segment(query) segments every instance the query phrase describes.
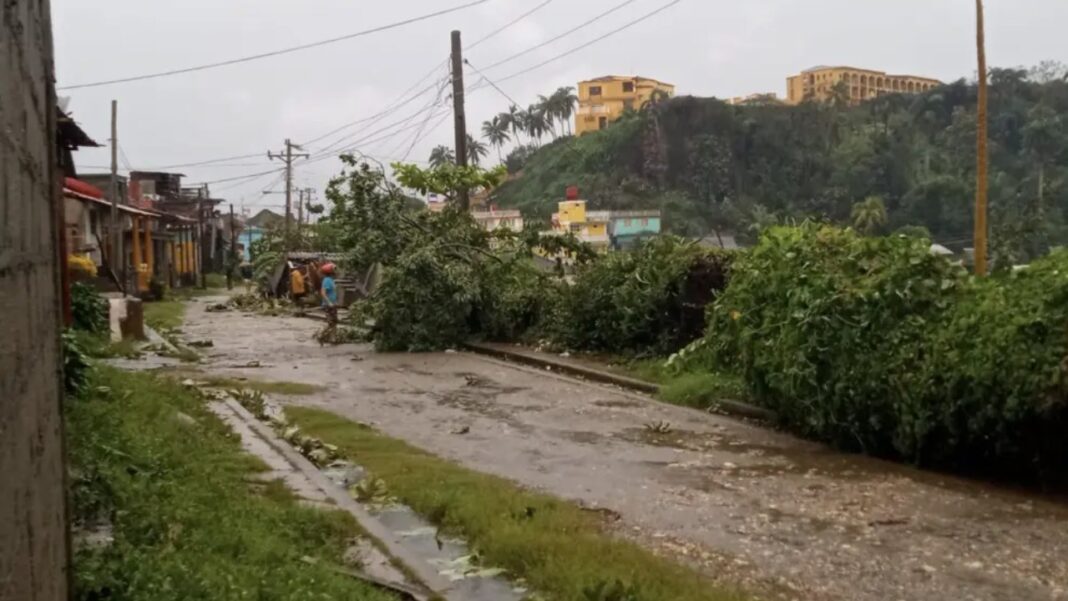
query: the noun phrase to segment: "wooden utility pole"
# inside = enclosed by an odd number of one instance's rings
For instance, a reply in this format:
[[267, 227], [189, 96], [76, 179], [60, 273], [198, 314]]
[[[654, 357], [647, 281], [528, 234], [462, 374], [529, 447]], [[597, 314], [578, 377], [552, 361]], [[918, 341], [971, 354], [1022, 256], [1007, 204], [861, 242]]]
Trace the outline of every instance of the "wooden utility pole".
[[985, 35], [984, 12], [982, 0], [976, 0], [977, 22], [978, 88], [977, 111], [977, 173], [974, 224], [974, 266], [976, 275], [984, 277], [987, 273], [988, 241], [987, 211], [988, 191], [988, 91], [985, 46]]
[[298, 238], [301, 231], [303, 223], [304, 215], [305, 189], [298, 190], [299, 196], [299, 203], [297, 209], [297, 228]]
[[300, 153], [294, 154], [293, 149], [302, 149], [299, 145], [294, 144], [287, 138], [284, 143], [285, 147], [284, 153], [274, 153], [268, 152], [269, 159], [282, 159], [285, 163], [285, 168], [286, 172], [285, 177], [286, 182], [285, 187], [286, 205], [284, 231], [284, 243], [286, 252], [290, 251], [292, 224], [292, 163], [295, 158], [306, 158], [310, 155]]
[[118, 154], [117, 131], [117, 100], [111, 100], [111, 171], [109, 181], [109, 193], [111, 204], [109, 229], [110, 228], [111, 245], [109, 261], [113, 268], [119, 268], [122, 283], [121, 290], [125, 296], [127, 284], [126, 263], [124, 259], [122, 248], [122, 237], [119, 224], [118, 205], [119, 188], [118, 183]]
[[203, 200], [197, 199], [197, 215], [196, 238], [195, 247], [196, 265], [199, 272], [200, 284], [200, 289], [206, 289], [206, 282], [204, 270], [204, 253], [202, 248], [203, 234]]
[[[463, 65], [461, 35], [461, 31], [455, 30], [451, 32], [451, 61], [454, 114], [455, 152], [455, 160], [457, 165], [463, 167], [467, 165], [467, 140], [463, 75]], [[469, 209], [469, 199], [468, 190], [462, 188], [458, 193], [458, 201], [461, 209], [465, 211]]]
[[233, 272], [236, 265], [237, 233], [235, 224], [235, 220], [233, 204], [229, 204], [230, 238], [230, 250], [229, 255], [224, 262], [226, 271], [227, 289], [232, 291], [233, 285]]

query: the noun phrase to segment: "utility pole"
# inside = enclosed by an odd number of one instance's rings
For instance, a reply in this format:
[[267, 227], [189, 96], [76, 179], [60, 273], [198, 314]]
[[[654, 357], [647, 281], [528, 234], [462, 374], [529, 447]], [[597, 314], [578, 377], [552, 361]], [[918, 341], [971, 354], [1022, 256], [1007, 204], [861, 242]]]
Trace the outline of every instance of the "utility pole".
[[988, 163], [988, 91], [985, 46], [985, 34], [984, 13], [982, 0], [976, 0], [977, 33], [978, 77], [977, 121], [977, 173], [974, 224], [974, 267], [976, 275], [984, 277], [987, 273], [987, 239]]
[[303, 223], [304, 213], [305, 189], [298, 190], [299, 196], [299, 203], [297, 209], [297, 228], [298, 238], [301, 231]]
[[117, 100], [111, 100], [111, 171], [109, 181], [109, 195], [111, 200], [110, 223], [111, 245], [109, 261], [112, 269], [119, 269], [122, 283], [121, 290], [124, 296], [126, 292], [126, 275], [125, 262], [122, 250], [122, 236], [119, 228], [118, 201], [119, 190], [118, 181], [117, 107]]
[[[467, 165], [467, 140], [464, 93], [461, 32], [455, 29], [451, 34], [451, 61], [454, 115], [455, 145], [455, 161], [458, 166], [463, 167]], [[458, 193], [458, 201], [461, 209], [467, 211], [469, 207], [469, 197], [467, 189], [460, 189]]]
[[292, 215], [292, 163], [295, 158], [308, 158], [309, 154], [293, 153], [294, 148], [301, 150], [300, 146], [292, 143], [288, 137], [285, 141], [285, 149], [284, 153], [274, 153], [268, 152], [268, 158], [272, 160], [277, 158], [285, 161], [286, 176], [285, 174], [286, 186], [285, 192], [286, 196], [286, 207], [284, 233], [284, 242], [286, 252], [290, 250], [291, 239]]
[[206, 282], [204, 270], [204, 255], [202, 247], [203, 233], [203, 200], [198, 198], [197, 203], [197, 228], [195, 248], [196, 254], [196, 262], [200, 277], [200, 289], [206, 289]]
[[233, 289], [233, 272], [235, 267], [237, 242], [237, 234], [236, 230], [233, 204], [229, 204], [230, 230], [230, 250], [229, 255], [224, 262], [226, 270], [227, 286], [228, 291]]

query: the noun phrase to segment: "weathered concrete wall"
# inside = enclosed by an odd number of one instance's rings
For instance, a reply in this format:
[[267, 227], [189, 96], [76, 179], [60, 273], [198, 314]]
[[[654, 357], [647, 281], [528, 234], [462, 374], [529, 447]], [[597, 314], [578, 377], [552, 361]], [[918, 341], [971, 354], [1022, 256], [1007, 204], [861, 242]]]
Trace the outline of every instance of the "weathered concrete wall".
[[49, 0], [4, 0], [0, 5], [0, 600], [58, 601], [67, 598], [68, 537], [66, 527], [58, 336], [60, 324], [55, 244], [57, 216], [55, 165], [55, 106]]

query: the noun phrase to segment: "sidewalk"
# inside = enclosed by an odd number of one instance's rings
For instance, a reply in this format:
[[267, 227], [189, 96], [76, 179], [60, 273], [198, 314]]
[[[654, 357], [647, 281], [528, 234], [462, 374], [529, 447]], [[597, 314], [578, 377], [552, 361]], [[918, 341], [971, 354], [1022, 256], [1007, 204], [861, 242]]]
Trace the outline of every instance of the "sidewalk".
[[[551, 370], [597, 382], [609, 384], [655, 396], [659, 394], [661, 388], [659, 384], [631, 377], [612, 371], [611, 367], [596, 361], [580, 357], [563, 357], [558, 354], [541, 352], [525, 346], [505, 343], [477, 342], [470, 342], [463, 345], [467, 350], [505, 360]], [[771, 422], [777, 418], [774, 413], [766, 409], [746, 403], [728, 399], [721, 399], [716, 402], [715, 412], [731, 416]]]

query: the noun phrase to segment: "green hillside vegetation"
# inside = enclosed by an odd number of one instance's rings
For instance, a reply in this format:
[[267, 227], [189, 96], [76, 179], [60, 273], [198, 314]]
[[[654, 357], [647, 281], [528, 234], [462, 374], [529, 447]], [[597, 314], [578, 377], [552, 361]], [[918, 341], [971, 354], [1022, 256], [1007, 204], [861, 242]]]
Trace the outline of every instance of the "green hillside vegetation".
[[[935, 240], [960, 248], [970, 239], [975, 160], [975, 85], [961, 80], [920, 95], [889, 95], [852, 107], [841, 100], [796, 106], [764, 105], [732, 106], [715, 99], [679, 97], [628, 114], [605, 130], [576, 138], [563, 136], [533, 152], [523, 146], [505, 161], [516, 174], [495, 193], [499, 206], [518, 208], [537, 219], [547, 219], [568, 185], [577, 185], [593, 209], [626, 208], [659, 208], [665, 212], [666, 229], [692, 237], [724, 230], [752, 239], [762, 226], [811, 218], [852, 225], [869, 234], [888, 233], [910, 225], [925, 228]], [[993, 260], [1002, 265], [1029, 260], [1068, 240], [1068, 187], [1064, 178], [1068, 170], [1068, 128], [1062, 115], [1068, 110], [1068, 84], [1064, 65], [1047, 63], [1033, 69], [994, 69], [991, 74], [990, 119], [990, 212]]]

